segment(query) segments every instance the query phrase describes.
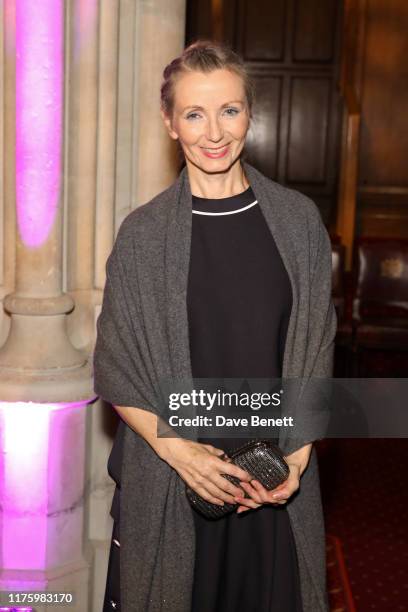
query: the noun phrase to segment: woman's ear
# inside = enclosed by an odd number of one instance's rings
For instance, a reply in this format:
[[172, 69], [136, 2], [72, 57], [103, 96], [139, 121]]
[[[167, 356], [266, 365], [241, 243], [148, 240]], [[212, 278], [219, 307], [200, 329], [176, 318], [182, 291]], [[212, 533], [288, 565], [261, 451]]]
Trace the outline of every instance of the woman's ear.
[[172, 139], [176, 140], [179, 138], [178, 137], [177, 133], [173, 130], [172, 125], [171, 119], [163, 109], [160, 110], [163, 121], [167, 130], [169, 134]]

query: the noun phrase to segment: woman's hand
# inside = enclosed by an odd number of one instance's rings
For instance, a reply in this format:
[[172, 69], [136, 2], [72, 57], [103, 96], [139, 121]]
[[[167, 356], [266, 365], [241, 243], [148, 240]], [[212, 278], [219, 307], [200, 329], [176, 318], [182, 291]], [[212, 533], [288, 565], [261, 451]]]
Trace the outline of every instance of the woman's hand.
[[264, 504], [282, 505], [299, 489], [301, 476], [306, 468], [310, 457], [312, 444], [308, 444], [295, 452], [285, 457], [287, 463], [289, 468], [289, 475], [286, 480], [275, 488], [269, 491], [262, 486], [262, 484], [254, 479], [249, 483], [245, 482], [241, 483], [242, 489], [250, 496], [249, 499], [242, 496], [238, 496], [234, 499], [239, 505], [237, 509], [237, 513], [241, 513], [252, 508], [257, 508]]
[[228, 474], [236, 477], [241, 481], [248, 483], [251, 479], [250, 475], [244, 470], [237, 466], [220, 458], [224, 454], [223, 450], [210, 445], [179, 438], [168, 438], [159, 455], [176, 470], [182, 479], [197, 493], [207, 501], [216, 504], [222, 505], [226, 502], [236, 504], [235, 497], [243, 494], [241, 489], [228, 481], [221, 474]]

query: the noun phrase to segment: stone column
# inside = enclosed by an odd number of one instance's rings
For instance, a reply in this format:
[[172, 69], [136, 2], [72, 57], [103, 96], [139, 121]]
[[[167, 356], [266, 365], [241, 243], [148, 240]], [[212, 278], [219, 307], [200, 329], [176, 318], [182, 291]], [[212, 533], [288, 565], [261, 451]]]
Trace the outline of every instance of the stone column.
[[0, 350], [0, 398], [4, 401], [22, 401], [55, 402], [89, 398], [91, 394], [90, 373], [86, 355], [73, 347], [66, 333], [66, 314], [75, 307], [72, 298], [62, 292], [62, 220], [63, 168], [62, 159], [64, 110], [63, 101], [64, 72], [63, 41], [63, 2], [47, 0], [39, 7], [26, 2], [16, 2], [15, 22], [16, 26], [16, 146], [15, 153], [16, 213], [17, 221], [15, 291], [4, 298], [4, 308], [11, 316], [11, 327], [6, 341]]
[[[4, 298], [4, 307], [10, 317], [9, 333], [0, 351], [0, 429], [1, 555], [0, 590], [74, 591], [76, 602], [73, 609], [79, 612], [88, 609], [88, 570], [83, 554], [83, 531], [86, 404], [93, 396], [89, 356], [72, 345], [66, 331], [67, 315], [74, 307], [73, 298], [62, 291], [63, 234], [62, 229], [64, 115], [64, 0], [48, 0], [33, 4], [30, 0], [9, 0], [5, 14], [6, 54], [15, 52], [15, 142], [16, 228], [15, 276], [14, 291]], [[36, 604], [36, 609], [40, 612], [46, 608]]]
[[[80, 67], [72, 63], [71, 70], [77, 89], [70, 94], [82, 100], [81, 105], [74, 104], [70, 118], [72, 133], [84, 131], [94, 149], [89, 156], [95, 162], [95, 173], [87, 174], [85, 165], [73, 160], [81, 149], [79, 137], [74, 137], [70, 150], [72, 163], [69, 178], [73, 196], [76, 200], [74, 208], [70, 208], [70, 241], [78, 234], [73, 230], [75, 215], [78, 227], [83, 225], [83, 184], [90, 197], [88, 215], [93, 214], [93, 230], [87, 235], [94, 238], [91, 246], [87, 245], [86, 231], [83, 235], [87, 258], [80, 258], [80, 264], [88, 266], [87, 279], [77, 273], [77, 266], [68, 261], [68, 286], [78, 305], [78, 317], [71, 316], [69, 326], [73, 336], [78, 343], [94, 342], [96, 321], [100, 308], [105, 280], [105, 263], [112, 248], [115, 232], [115, 208], [117, 125], [119, 26], [120, 1], [99, 3], [98, 32], [91, 35], [97, 56], [88, 49], [88, 56], [92, 57], [88, 70], [92, 76], [85, 91], [80, 81], [88, 75], [81, 73]], [[87, 430], [87, 459], [89, 488], [86, 503], [88, 547], [88, 556], [92, 564], [92, 573], [89, 611], [101, 612], [103, 605], [112, 522], [109, 512], [113, 491], [113, 483], [107, 473], [107, 461], [114, 433], [115, 418], [114, 409], [99, 400], [88, 409]], [[86, 108], [94, 114], [97, 120], [89, 123]]]
[[180, 163], [177, 154], [177, 144], [170, 139], [164, 127], [159, 113], [160, 97], [160, 88], [163, 70], [167, 63], [182, 51], [184, 44], [185, 14], [185, 0], [174, 0], [170, 2], [163, 0], [141, 0], [140, 5], [139, 28], [139, 75], [138, 98], [139, 111], [138, 116], [139, 125], [138, 148], [138, 174], [137, 203], [144, 203], [164, 189], [173, 181]]
[[[1, 262], [0, 269], [1, 300], [14, 288], [15, 262], [15, 165], [14, 161], [15, 147], [15, 61], [14, 6], [10, 3], [4, 3], [2, 15], [0, 11], [0, 54], [1, 58], [0, 65], [1, 116], [2, 132], [1, 136], [2, 150], [0, 154], [2, 161], [0, 168], [2, 172], [0, 203], [2, 247], [0, 257]], [[4, 343], [9, 331], [10, 317], [1, 307], [0, 312], [0, 346]]]
[[[105, 280], [105, 264], [121, 221], [132, 210], [169, 185], [177, 175], [178, 161], [173, 142], [168, 137], [159, 114], [160, 86], [163, 68], [184, 46], [185, 0], [69, 0], [41, 0], [8, 0], [4, 5], [4, 85], [3, 100], [4, 162], [4, 205], [0, 211], [0, 228], [8, 238], [0, 259], [1, 298], [6, 294], [0, 341], [0, 446], [8, 451], [0, 454], [0, 496], [3, 502], [0, 518], [0, 589], [29, 585], [32, 590], [75, 591], [77, 600], [72, 612], [100, 611], [105, 584], [111, 523], [109, 509], [114, 485], [105, 470], [113, 433], [108, 420], [115, 412], [101, 401], [85, 406], [92, 394], [90, 361]], [[88, 566], [92, 563], [92, 590], [88, 593]], [[17, 131], [16, 167], [14, 163], [15, 126]], [[17, 42], [17, 72], [13, 68]], [[39, 61], [30, 63], [37, 52]], [[55, 85], [47, 91], [51, 79]]]
[[[67, 258], [65, 263], [66, 289], [75, 300], [76, 308], [69, 318], [69, 334], [75, 345], [89, 350], [94, 334], [92, 295], [94, 287], [95, 237], [102, 230], [105, 234], [106, 229], [96, 228], [97, 173], [98, 121], [98, 76], [104, 77], [98, 70], [99, 40], [99, 24], [100, 13], [107, 5], [114, 6], [117, 2], [100, 3], [95, 0], [73, 0], [68, 3], [67, 43], [67, 68], [69, 83], [66, 100], [68, 108], [66, 162], [66, 234]], [[114, 123], [114, 115], [110, 120]]]
[[165, 188], [174, 180], [179, 167], [179, 162], [174, 141], [169, 138], [162, 123], [159, 111], [160, 105], [160, 88], [163, 69], [168, 62], [181, 52], [184, 46], [185, 16], [185, 0], [120, 0], [120, 18], [116, 167], [115, 212], [115, 233], [124, 218], [132, 209], [145, 202]]
[[[95, 299], [97, 290], [101, 296], [105, 281], [105, 261], [115, 235], [123, 219], [132, 209], [145, 202], [165, 188], [175, 179], [179, 164], [174, 143], [165, 131], [160, 115], [160, 87], [164, 66], [183, 50], [184, 42], [185, 20], [185, 0], [120, 0], [119, 21], [116, 128], [114, 199], [113, 216], [108, 216], [108, 206], [97, 199], [97, 209], [102, 206], [105, 213], [104, 224], [98, 224], [98, 232], [104, 232], [95, 255]], [[92, 612], [100, 612], [105, 585], [112, 521], [106, 522], [113, 491], [113, 484], [106, 471], [107, 456], [112, 444], [112, 439], [107, 437], [107, 419], [106, 408], [100, 400], [92, 409], [90, 460], [93, 485], [91, 489], [89, 503], [89, 531], [94, 549], [94, 583]], [[106, 55], [110, 57], [110, 67], [115, 53], [114, 40], [111, 34], [105, 37], [107, 48]], [[104, 89], [99, 95], [100, 100], [109, 93]], [[112, 219], [113, 225], [111, 237], [107, 231]], [[98, 305], [95, 310], [95, 320], [99, 312]], [[108, 101], [105, 108], [112, 106]], [[109, 66], [107, 74], [112, 74]]]

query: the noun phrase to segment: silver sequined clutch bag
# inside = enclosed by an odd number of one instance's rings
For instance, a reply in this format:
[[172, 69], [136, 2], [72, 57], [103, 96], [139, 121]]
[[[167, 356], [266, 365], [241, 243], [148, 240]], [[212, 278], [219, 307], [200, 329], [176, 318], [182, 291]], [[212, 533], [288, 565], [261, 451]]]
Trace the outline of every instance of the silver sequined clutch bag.
[[[286, 480], [289, 474], [289, 468], [284, 458], [284, 456], [280, 448], [268, 439], [251, 441], [232, 452], [229, 456], [233, 463], [248, 472], [252, 477], [260, 482], [267, 490], [271, 490]], [[192, 489], [186, 485], [186, 494], [192, 506], [208, 518], [218, 518], [236, 509], [237, 505], [224, 502], [223, 506], [211, 503], [205, 500]], [[239, 486], [240, 481], [235, 477], [225, 474], [222, 475], [235, 485]], [[244, 497], [249, 497], [245, 492]]]

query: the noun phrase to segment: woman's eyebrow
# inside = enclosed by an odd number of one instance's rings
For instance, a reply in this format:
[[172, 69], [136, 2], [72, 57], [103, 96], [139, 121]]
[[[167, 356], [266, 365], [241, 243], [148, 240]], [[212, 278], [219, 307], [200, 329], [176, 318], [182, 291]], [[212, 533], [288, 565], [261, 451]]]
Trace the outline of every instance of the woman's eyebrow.
[[184, 112], [190, 109], [193, 110], [204, 110], [204, 108], [200, 106], [192, 105], [194, 106], [187, 106], [181, 110]]
[[222, 105], [222, 108], [229, 106], [233, 104], [238, 104], [236, 103], [243, 104], [244, 104], [244, 101], [242, 100], [235, 100], [228, 102]]
[[[202, 107], [197, 105], [193, 105], [191, 106], [187, 106], [183, 108], [182, 112], [184, 112], [190, 109], [191, 110], [199, 110], [203, 111], [206, 110]], [[235, 100], [224, 103], [220, 108], [224, 108], [229, 106], [232, 104], [236, 104], [238, 103], [243, 105], [245, 101], [241, 100]]]

